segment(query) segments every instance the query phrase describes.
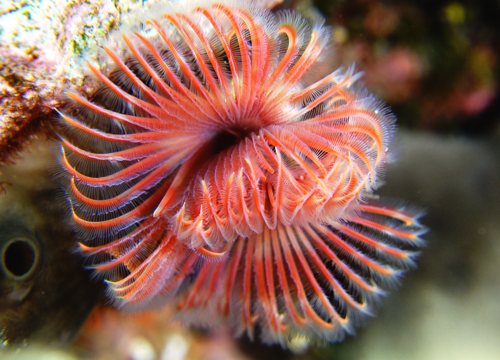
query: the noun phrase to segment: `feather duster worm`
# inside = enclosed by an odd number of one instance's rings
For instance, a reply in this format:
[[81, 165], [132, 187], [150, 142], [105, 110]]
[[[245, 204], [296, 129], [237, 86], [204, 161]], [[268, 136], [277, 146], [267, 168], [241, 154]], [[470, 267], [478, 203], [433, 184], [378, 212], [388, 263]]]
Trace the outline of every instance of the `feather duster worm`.
[[394, 129], [394, 116], [357, 82], [360, 76], [353, 69], [338, 70], [307, 87], [304, 80], [322, 58], [329, 39], [329, 31], [318, 18], [310, 22], [294, 11], [272, 14], [254, 3], [215, 1], [166, 2], [157, 17], [146, 21], [143, 31], [123, 35], [117, 50], [103, 49], [113, 64], [108, 71], [88, 65], [102, 87], [91, 100], [69, 91], [68, 105], [60, 109], [62, 164], [70, 178], [67, 188], [74, 224], [82, 240], [81, 251], [88, 256], [89, 265], [107, 280], [110, 296], [118, 306], [137, 308], [174, 300], [181, 318], [195, 324], [212, 325], [221, 321], [252, 338], [257, 328], [265, 342], [283, 344], [294, 334], [312, 335], [330, 341], [340, 340], [355, 327], [402, 271], [411, 266], [423, 231], [416, 212], [380, 206], [364, 201], [377, 185], [380, 173], [388, 158], [388, 149]]

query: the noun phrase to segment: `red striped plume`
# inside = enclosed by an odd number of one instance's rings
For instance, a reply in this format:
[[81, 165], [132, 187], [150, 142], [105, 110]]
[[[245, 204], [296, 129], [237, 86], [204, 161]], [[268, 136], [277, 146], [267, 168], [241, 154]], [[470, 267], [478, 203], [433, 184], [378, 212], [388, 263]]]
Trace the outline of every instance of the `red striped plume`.
[[355, 326], [402, 271], [410, 267], [423, 230], [415, 212], [365, 203], [366, 198], [376, 186], [379, 174], [386, 162], [395, 119], [384, 106], [357, 83], [360, 76], [351, 69], [337, 71], [307, 87], [304, 80], [324, 55], [329, 31], [317, 19], [311, 22], [292, 12], [272, 14], [256, 5], [247, 5], [242, 1], [179, 2], [164, 3], [161, 16], [147, 21], [143, 32], [124, 35], [117, 50], [104, 49], [113, 66], [107, 71], [88, 65], [102, 86], [91, 100], [70, 91], [68, 103], [61, 111], [62, 163], [70, 177], [68, 188], [73, 220], [82, 240], [81, 251], [89, 256], [89, 265], [109, 282], [109, 293], [119, 306], [139, 307], [173, 299], [183, 320], [202, 325], [224, 322], [252, 338], [257, 328], [265, 342], [282, 344], [296, 332], [332, 341], [340, 339]]

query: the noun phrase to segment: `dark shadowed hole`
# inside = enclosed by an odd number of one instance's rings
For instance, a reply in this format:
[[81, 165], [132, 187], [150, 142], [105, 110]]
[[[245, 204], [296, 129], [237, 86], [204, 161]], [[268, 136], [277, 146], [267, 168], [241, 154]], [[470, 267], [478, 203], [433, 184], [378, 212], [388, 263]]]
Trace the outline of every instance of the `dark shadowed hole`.
[[238, 143], [240, 139], [244, 137], [242, 133], [240, 138], [239, 134], [225, 131], [218, 134], [213, 138], [212, 143], [212, 151], [213, 155], [218, 154], [231, 147]]
[[2, 261], [6, 270], [14, 277], [22, 277], [29, 273], [35, 265], [37, 252], [33, 245], [29, 242], [23, 239], [11, 241], [4, 251]]

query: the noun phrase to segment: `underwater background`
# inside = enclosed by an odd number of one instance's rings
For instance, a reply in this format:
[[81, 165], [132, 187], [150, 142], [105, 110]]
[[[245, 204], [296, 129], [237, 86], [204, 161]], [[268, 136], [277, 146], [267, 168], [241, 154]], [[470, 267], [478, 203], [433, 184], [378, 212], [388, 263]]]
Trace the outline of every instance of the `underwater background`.
[[[295, 8], [307, 15], [320, 13], [331, 27], [335, 44], [331, 58], [323, 60], [321, 72], [327, 74], [339, 66], [353, 63], [366, 74], [363, 79], [369, 89], [386, 101], [398, 118], [399, 137], [394, 164], [389, 164], [384, 186], [376, 193], [392, 199], [403, 199], [427, 210], [422, 222], [430, 229], [425, 236], [426, 245], [417, 261], [418, 267], [405, 274], [400, 287], [383, 299], [376, 315], [342, 343], [318, 346], [297, 340], [290, 351], [242, 339], [234, 340], [230, 330], [219, 328], [210, 331], [184, 328], [170, 308], [143, 314], [117, 312], [101, 300], [102, 287], [78, 266], [80, 260], [73, 250], [75, 240], [65, 217], [58, 181], [54, 181], [54, 152], [57, 146], [51, 138], [52, 107], [58, 92], [67, 84], [82, 85], [77, 69], [86, 48], [94, 46], [128, 14], [150, 5], [151, 1], [20, 1], [0, 0], [0, 158], [0, 191], [0, 221], [5, 224], [13, 222], [35, 240], [29, 243], [26, 276], [18, 279], [18, 299], [8, 299], [0, 293], [0, 358], [101, 359], [364, 359], [496, 359], [500, 357], [500, 147], [499, 53], [500, 3], [494, 0], [470, 1], [391, 1], [351, 0], [285, 1], [276, 8]], [[73, 288], [64, 285], [76, 283], [80, 285]], [[31, 276], [39, 276], [34, 284]]]

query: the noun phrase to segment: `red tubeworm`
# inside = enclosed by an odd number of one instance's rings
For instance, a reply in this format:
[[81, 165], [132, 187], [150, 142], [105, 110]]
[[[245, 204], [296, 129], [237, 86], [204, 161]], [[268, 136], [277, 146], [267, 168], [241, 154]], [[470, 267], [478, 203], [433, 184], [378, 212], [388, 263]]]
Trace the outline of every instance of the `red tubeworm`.
[[338, 70], [307, 87], [304, 81], [322, 58], [329, 41], [329, 29], [318, 19], [310, 21], [294, 12], [271, 13], [255, 4], [221, 1], [166, 2], [158, 15], [145, 22], [145, 31], [122, 35], [118, 51], [104, 50], [113, 64], [111, 72], [88, 66], [102, 86], [91, 100], [70, 91], [67, 106], [60, 108], [62, 163], [70, 178], [67, 188], [74, 223], [81, 240], [81, 251], [89, 257], [89, 266], [108, 281], [110, 297], [120, 306], [139, 308], [173, 300], [181, 317], [190, 323], [210, 325], [222, 322], [252, 337], [257, 327], [267, 343], [282, 343], [296, 332], [335, 342], [353, 331], [360, 318], [371, 313], [374, 303], [405, 269], [411, 266], [423, 230], [416, 212], [373, 204], [366, 201], [379, 182], [380, 173], [387, 161], [395, 120], [383, 104], [357, 83], [360, 76], [352, 68]]

